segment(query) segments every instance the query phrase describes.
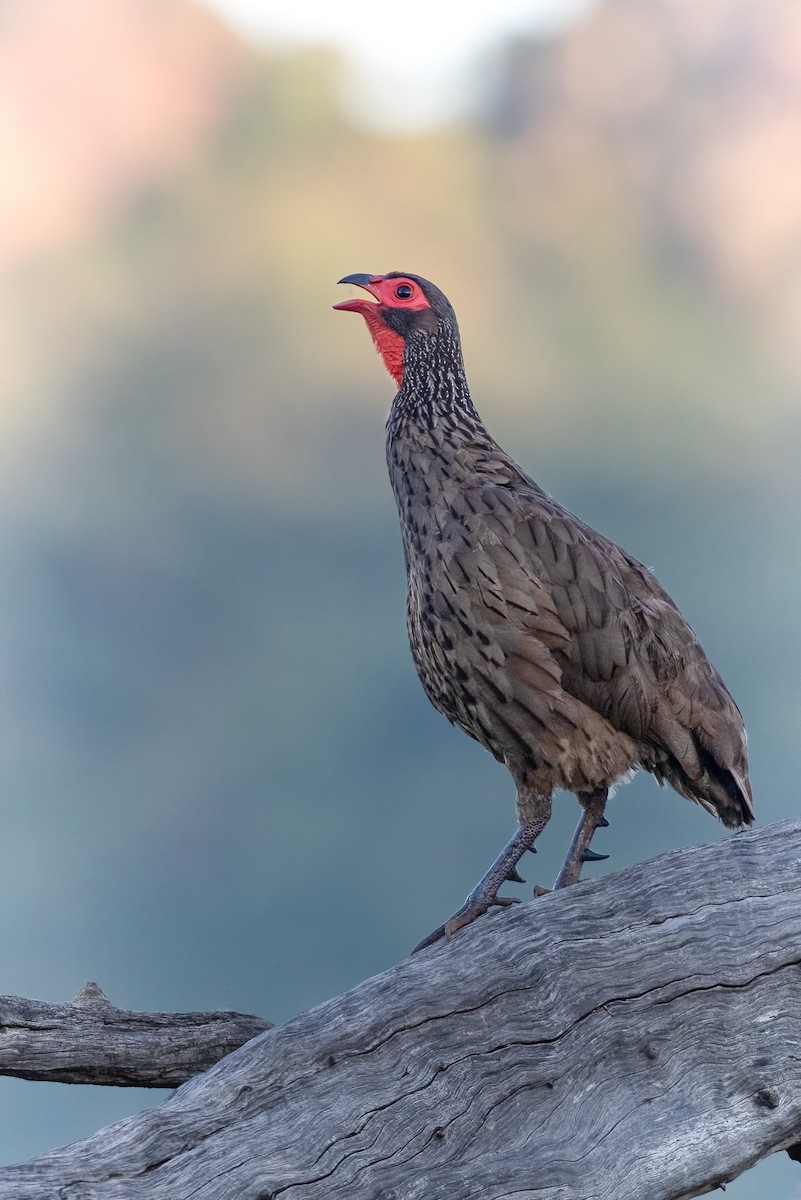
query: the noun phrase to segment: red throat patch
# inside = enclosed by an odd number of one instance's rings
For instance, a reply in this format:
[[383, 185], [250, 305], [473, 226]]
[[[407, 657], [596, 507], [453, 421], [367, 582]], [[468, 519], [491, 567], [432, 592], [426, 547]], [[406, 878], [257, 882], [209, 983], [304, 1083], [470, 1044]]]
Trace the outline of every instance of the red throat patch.
[[360, 310], [366, 321], [367, 325], [376, 347], [388, 371], [399, 385], [403, 382], [403, 368], [404, 338], [387, 326], [379, 314], [378, 305], [366, 304]]
[[357, 299], [344, 301], [334, 306], [337, 310], [358, 312], [364, 317], [375, 345], [388, 371], [400, 386], [403, 377], [404, 337], [386, 324], [382, 316], [387, 310], [417, 312], [431, 307], [419, 281], [396, 274], [389, 276], [369, 276], [365, 274], [355, 274], [341, 279], [338, 283], [350, 283], [363, 288], [375, 298], [377, 304]]

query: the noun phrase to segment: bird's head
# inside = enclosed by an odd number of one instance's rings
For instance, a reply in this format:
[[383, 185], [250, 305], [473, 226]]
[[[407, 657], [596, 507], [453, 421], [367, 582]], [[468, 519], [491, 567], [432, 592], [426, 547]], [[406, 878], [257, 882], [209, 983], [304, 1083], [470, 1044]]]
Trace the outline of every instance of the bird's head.
[[386, 275], [353, 274], [343, 277], [338, 283], [356, 284], [370, 294], [374, 300], [356, 298], [344, 301], [334, 306], [336, 310], [358, 312], [363, 316], [377, 348], [389, 372], [400, 385], [403, 381], [404, 355], [407, 342], [431, 338], [446, 324], [458, 337], [455, 314], [447, 299], [439, 289], [429, 282], [415, 275], [401, 272], [391, 272]]

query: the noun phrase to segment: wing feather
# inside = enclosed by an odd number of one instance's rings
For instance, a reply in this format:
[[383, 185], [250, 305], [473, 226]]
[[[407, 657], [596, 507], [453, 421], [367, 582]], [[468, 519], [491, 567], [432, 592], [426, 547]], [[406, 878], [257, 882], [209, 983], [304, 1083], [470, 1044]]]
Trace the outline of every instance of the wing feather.
[[[473, 487], [458, 513], [459, 540], [443, 530], [443, 563], [452, 583], [445, 589], [462, 603], [456, 617], [471, 628], [488, 627], [502, 656], [494, 662], [481, 661], [490, 689], [496, 689], [539, 722], [547, 723], [558, 692], [566, 693], [638, 744], [642, 765], [683, 794], [717, 813], [726, 824], [737, 825], [753, 820], [745, 734], [741, 714], [690, 626], [650, 571], [616, 545], [575, 518], [533, 484], [513, 488], [493, 484]], [[505, 717], [516, 729], [519, 718]]]

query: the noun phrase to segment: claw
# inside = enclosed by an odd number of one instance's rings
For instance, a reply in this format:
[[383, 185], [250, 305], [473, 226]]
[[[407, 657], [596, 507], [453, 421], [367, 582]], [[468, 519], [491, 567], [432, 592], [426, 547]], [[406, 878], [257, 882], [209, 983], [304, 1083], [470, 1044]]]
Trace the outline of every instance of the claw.
[[603, 816], [598, 823], [596, 828], [605, 828], [609, 827], [609, 821]]
[[521, 900], [517, 897], [506, 897], [496, 896], [492, 902], [492, 906], [503, 908], [521, 903]]
[[443, 924], [422, 940], [414, 947], [411, 953], [415, 954], [447, 936], [446, 926]]
[[545, 888], [540, 885], [536, 885], [533, 890], [533, 894], [535, 898], [539, 898], [546, 895], [550, 894], [551, 889]]
[[507, 877], [509, 881], [517, 883], [526, 883], [525, 879], [521, 876], [516, 867], [512, 867]]
[[609, 855], [601, 854], [597, 853], [588, 847], [582, 854], [582, 862], [595, 862], [605, 860], [609, 858]]

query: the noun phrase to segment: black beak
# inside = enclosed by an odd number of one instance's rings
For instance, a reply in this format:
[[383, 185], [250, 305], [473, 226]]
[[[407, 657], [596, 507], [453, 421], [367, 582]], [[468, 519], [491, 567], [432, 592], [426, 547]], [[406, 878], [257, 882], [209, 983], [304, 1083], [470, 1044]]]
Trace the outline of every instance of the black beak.
[[372, 276], [364, 273], [356, 273], [344, 277], [338, 281], [338, 284], [353, 284], [362, 287], [366, 287], [370, 283]]
[[[370, 275], [363, 273], [355, 273], [339, 279], [338, 284], [352, 284], [364, 289], [373, 296], [375, 300], [380, 301], [380, 294], [377, 288], [383, 277]], [[364, 314], [367, 301], [354, 299], [345, 301], [333, 306], [336, 310], [347, 311], [356, 311]], [[372, 300], [368, 305], [372, 307]]]

